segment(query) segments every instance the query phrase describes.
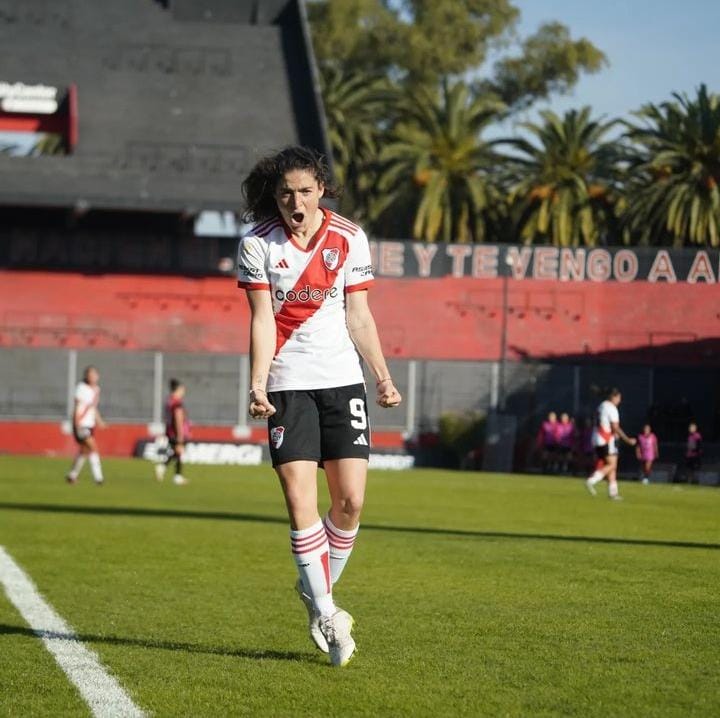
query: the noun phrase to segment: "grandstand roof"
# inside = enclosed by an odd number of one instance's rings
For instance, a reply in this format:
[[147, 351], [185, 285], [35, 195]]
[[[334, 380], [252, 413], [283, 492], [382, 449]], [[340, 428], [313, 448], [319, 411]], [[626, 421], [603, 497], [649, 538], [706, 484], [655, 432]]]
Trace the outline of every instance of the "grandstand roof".
[[[193, 214], [201, 210], [235, 208], [239, 203], [241, 181], [258, 156], [288, 144], [302, 143], [327, 152], [326, 132], [302, 0], [105, 0], [96, 3], [85, 0], [10, 0], [0, 14], [0, 83], [57, 87], [66, 115], [66, 141], [74, 146], [68, 155], [13, 157], [0, 154], [0, 205], [167, 211]], [[14, 117], [5, 113], [5, 129]]]

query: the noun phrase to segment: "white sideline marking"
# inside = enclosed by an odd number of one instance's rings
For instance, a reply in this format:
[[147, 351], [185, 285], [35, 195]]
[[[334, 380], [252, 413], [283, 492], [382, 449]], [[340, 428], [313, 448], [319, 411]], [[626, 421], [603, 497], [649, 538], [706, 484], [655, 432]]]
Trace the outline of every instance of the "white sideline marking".
[[60, 667], [78, 690], [94, 715], [100, 718], [141, 718], [146, 714], [136, 706], [114, 677], [107, 672], [96, 654], [81, 643], [74, 631], [43, 598], [27, 574], [19, 567], [8, 553], [0, 545], [0, 581], [8, 597], [32, 629], [41, 639]]

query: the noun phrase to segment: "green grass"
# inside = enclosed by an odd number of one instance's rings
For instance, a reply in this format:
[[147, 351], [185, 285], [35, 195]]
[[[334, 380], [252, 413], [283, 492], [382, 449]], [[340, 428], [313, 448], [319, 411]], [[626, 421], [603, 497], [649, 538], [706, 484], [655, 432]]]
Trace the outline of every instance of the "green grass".
[[[62, 483], [68, 461], [4, 457], [0, 459], [0, 543], [31, 576], [44, 596], [102, 660], [141, 707], [158, 716], [704, 716], [720, 715], [720, 602], [720, 489], [623, 484], [624, 503], [589, 497], [578, 480], [432, 471], [372, 472], [361, 532], [351, 562], [336, 591], [338, 602], [355, 616], [358, 655], [346, 669], [331, 669], [307, 638], [304, 610], [293, 592], [294, 573], [281, 494], [271, 468], [189, 467], [187, 488], [155, 483], [148, 464], [135, 460], [105, 460], [106, 486], [94, 487], [85, 472], [76, 487]], [[82, 700], [0, 590], [0, 714], [10, 716], [88, 715]]]

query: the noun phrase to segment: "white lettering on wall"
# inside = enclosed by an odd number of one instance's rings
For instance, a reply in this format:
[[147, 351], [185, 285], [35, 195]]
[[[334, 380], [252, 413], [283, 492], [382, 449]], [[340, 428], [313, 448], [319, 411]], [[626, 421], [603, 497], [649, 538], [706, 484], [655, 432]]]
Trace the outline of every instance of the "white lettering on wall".
[[554, 280], [558, 278], [558, 262], [559, 252], [558, 248], [552, 247], [539, 247], [535, 249], [533, 267], [533, 279]]
[[715, 283], [716, 279], [712, 268], [711, 263], [706, 251], [700, 249], [696, 255], [689, 271], [687, 279], [688, 283], [696, 283], [701, 279], [707, 283]]
[[668, 250], [659, 250], [654, 260], [648, 276], [648, 281], [653, 282], [663, 279], [671, 284], [677, 281], [675, 271]]
[[582, 248], [575, 249], [567, 248], [560, 249], [559, 272], [559, 278], [562, 282], [571, 280], [578, 281], [583, 281], [585, 277], [585, 265], [586, 251]]
[[472, 274], [473, 278], [492, 279], [497, 278], [498, 274], [498, 257], [499, 249], [495, 246], [484, 246], [480, 245], [475, 247], [472, 260]]
[[423, 277], [427, 277], [431, 276], [432, 262], [438, 250], [438, 245], [434, 244], [429, 244], [413, 243], [412, 246], [418, 265], [418, 276]]
[[456, 278], [464, 277], [465, 270], [464, 266], [465, 260], [472, 252], [472, 248], [466, 245], [448, 245], [446, 248], [446, 254], [452, 258], [452, 266], [451, 275]]
[[381, 242], [378, 270], [378, 273], [383, 276], [388, 276], [401, 277], [405, 275], [404, 260], [404, 243], [400, 242]]
[[587, 270], [587, 276], [591, 281], [602, 282], [606, 281], [610, 278], [612, 262], [610, 253], [604, 249], [593, 249], [588, 253]]
[[635, 280], [637, 276], [639, 268], [639, 264], [636, 254], [630, 250], [623, 249], [617, 252], [613, 259], [613, 271], [615, 279], [620, 282], [631, 282]]
[[528, 247], [508, 247], [506, 257], [510, 263], [512, 268], [513, 278], [517, 280], [526, 278], [526, 276], [532, 254], [532, 249]]

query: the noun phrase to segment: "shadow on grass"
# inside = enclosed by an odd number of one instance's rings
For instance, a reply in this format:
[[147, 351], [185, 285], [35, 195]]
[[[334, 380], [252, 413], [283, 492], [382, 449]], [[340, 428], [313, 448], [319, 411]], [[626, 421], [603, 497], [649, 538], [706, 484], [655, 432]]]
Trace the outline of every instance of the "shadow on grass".
[[19, 635], [37, 638], [59, 639], [84, 643], [92, 643], [186, 652], [196, 654], [203, 654], [242, 658], [256, 660], [303, 661], [317, 661], [316, 653], [219, 647], [182, 642], [162, 641], [150, 639], [126, 638], [111, 636], [102, 636], [86, 634], [68, 634], [49, 631], [36, 631], [27, 627], [4, 624], [0, 624], [0, 635]]
[[[412, 534], [472, 538], [559, 541], [636, 546], [648, 546], [716, 550], [720, 549], [720, 544], [675, 540], [566, 535], [517, 532], [488, 531], [417, 526], [382, 525], [363, 523], [362, 530]], [[277, 524], [287, 526], [288, 522], [285, 517], [218, 511], [207, 511], [130, 507], [84, 506], [74, 505], [0, 502], [0, 510], [10, 510], [48, 513], [149, 518], [173, 518], [264, 523]]]

